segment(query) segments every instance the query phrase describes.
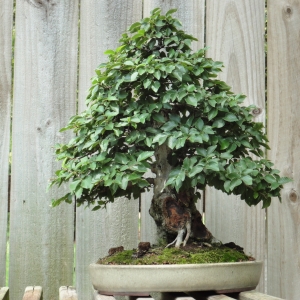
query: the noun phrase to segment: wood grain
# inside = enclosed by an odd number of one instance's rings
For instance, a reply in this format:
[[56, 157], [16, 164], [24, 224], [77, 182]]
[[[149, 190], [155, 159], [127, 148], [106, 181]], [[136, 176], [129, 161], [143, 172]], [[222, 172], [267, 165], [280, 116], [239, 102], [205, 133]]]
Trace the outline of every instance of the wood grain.
[[[195, 1], [185, 1], [175, 0], [177, 1], [170, 0], [166, 1], [162, 0], [154, 0], [156, 1], [144, 0], [144, 17], [149, 16], [152, 10], [158, 7], [162, 9], [162, 15], [171, 9], [176, 8], [179, 10], [173, 15], [182, 22], [183, 27], [186, 32], [196, 37], [198, 41], [193, 42], [192, 47], [194, 51], [204, 47], [204, 25], [205, 1], [201, 0]], [[141, 194], [141, 241], [147, 241], [151, 243], [157, 242], [156, 230], [156, 226], [154, 221], [148, 212], [150, 207], [153, 194], [153, 192], [152, 191]], [[201, 214], [203, 210], [203, 201], [199, 200], [196, 205]]]
[[46, 194], [46, 189], [50, 179], [58, 168], [59, 164], [55, 162], [53, 146], [57, 143], [65, 142], [71, 137], [60, 133], [59, 129], [66, 125], [68, 119], [75, 114], [76, 99], [78, 1], [74, 0], [64, 1], [28, 1], [16, 0], [16, 34], [13, 121], [11, 212], [10, 235], [10, 295], [12, 299], [21, 299], [23, 288], [34, 284], [43, 286], [44, 299], [56, 299], [58, 295], [58, 290], [61, 285], [72, 285], [73, 261], [74, 206], [65, 204], [55, 209], [50, 207], [51, 199], [63, 195], [63, 188], [58, 191], [52, 189]]
[[4, 287], [0, 288], [0, 300], [9, 300], [9, 288], [7, 287]]
[[[79, 299], [87, 299], [86, 297], [92, 298], [93, 292], [88, 273], [88, 265], [94, 262], [99, 258], [107, 255], [109, 248], [123, 245], [126, 250], [137, 246], [138, 242], [138, 221], [139, 205], [138, 200], [128, 200], [123, 198], [117, 200], [105, 210], [93, 212], [82, 207], [78, 208], [76, 212], [76, 287]], [[107, 60], [107, 56], [102, 53], [108, 49], [112, 49], [116, 48], [123, 32], [133, 23], [142, 19], [142, 3], [140, 0], [128, 1], [108, 1], [104, 0], [98, 1], [94, 0], [81, 2], [80, 21], [80, 54], [79, 77], [79, 110], [85, 109], [85, 100], [88, 89], [90, 85], [90, 79], [94, 74], [94, 69], [101, 63]]]
[[59, 300], [76, 300], [78, 299], [76, 289], [74, 287], [70, 286], [63, 286], [59, 288]]
[[[12, 71], [11, 67], [12, 47], [12, 31], [13, 9], [13, 2], [10, 0], [0, 1], [0, 117], [0, 177], [0, 261], [5, 262], [6, 260], [7, 225], [8, 197], [9, 154], [10, 136], [10, 121], [11, 99]], [[6, 282], [6, 264], [4, 263], [0, 263], [0, 285], [4, 286]]]
[[300, 200], [299, 196], [300, 188], [300, 138], [300, 121], [299, 117], [300, 113], [299, 101], [300, 89], [299, 81], [300, 75], [300, 63], [299, 59], [300, 47], [300, 1], [268, 0], [268, 133], [271, 149], [267, 156], [275, 163], [275, 167], [281, 170], [281, 175], [291, 177], [293, 182], [285, 185], [282, 194], [282, 204], [275, 198], [267, 213], [268, 227], [268, 285], [267, 294], [291, 300], [300, 299], [300, 290], [299, 286], [300, 278]]
[[[261, 109], [262, 113], [255, 118], [256, 121], [264, 122], [265, 114], [264, 79], [264, 2], [259, 0], [250, 0], [244, 1], [234, 0], [216, 1], [208, 0], [206, 3], [207, 7], [206, 22], [206, 45], [209, 49], [206, 55], [216, 60], [224, 61], [225, 68], [219, 77], [232, 87], [235, 93], [242, 93], [248, 95], [245, 104], [255, 104]], [[205, 208], [206, 224], [216, 238], [224, 242], [234, 242], [243, 247], [247, 253], [253, 255], [256, 259], [263, 260], [265, 253], [264, 249], [265, 237], [265, 213], [261, 206], [253, 208], [248, 207], [244, 201], [240, 201], [240, 197], [228, 196], [208, 187], [206, 194], [206, 204]], [[264, 276], [262, 273], [259, 290], [264, 291]]]
[[43, 291], [41, 286], [28, 286], [30, 287], [26, 287], [22, 300], [41, 300], [42, 298]]

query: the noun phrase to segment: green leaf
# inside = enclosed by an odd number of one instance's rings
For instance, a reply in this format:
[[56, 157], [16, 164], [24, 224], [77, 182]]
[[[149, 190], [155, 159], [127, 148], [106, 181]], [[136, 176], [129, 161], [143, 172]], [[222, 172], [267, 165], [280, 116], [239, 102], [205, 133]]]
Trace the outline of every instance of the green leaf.
[[266, 198], [268, 199], [263, 199], [263, 207], [261, 208], [266, 208], [270, 206], [271, 202], [271, 197]]
[[93, 187], [92, 180], [92, 176], [90, 176], [86, 177], [86, 178], [82, 180], [81, 185], [81, 187], [87, 189], [91, 189]]
[[219, 166], [217, 161], [212, 160], [208, 162], [209, 163], [205, 165], [205, 167], [207, 170], [220, 171]]
[[274, 183], [276, 183], [277, 182], [275, 178], [271, 175], [267, 175], [264, 177], [265, 181], [266, 181], [271, 184]]
[[228, 113], [224, 118], [223, 116], [223, 120], [230, 122], [234, 122], [239, 120], [238, 119], [234, 114], [230, 113]]
[[122, 177], [121, 186], [120, 184], [121, 189], [126, 190], [128, 185], [129, 178], [127, 176], [123, 176], [125, 177]]
[[212, 126], [212, 127], [221, 128], [225, 125], [225, 121], [222, 119], [219, 119], [215, 120]]
[[180, 148], [184, 147], [185, 143], [187, 139], [187, 137], [185, 136], [183, 137], [181, 137], [177, 139], [176, 148], [176, 149], [180, 149]]
[[198, 164], [194, 166], [188, 174], [189, 177], [191, 178], [195, 176], [197, 174], [203, 171], [204, 166], [202, 164]]
[[186, 90], [189, 92], [194, 92], [196, 88], [194, 84], [190, 84], [192, 85], [188, 85]]
[[248, 175], [244, 176], [241, 178], [243, 182], [247, 185], [252, 185], [252, 177]]
[[176, 123], [173, 121], [169, 121], [163, 125], [160, 129], [162, 129], [164, 131], [170, 131], [176, 127], [177, 127], [177, 123]]
[[278, 182], [278, 183], [282, 185], [283, 184], [285, 184], [292, 181], [293, 180], [287, 177], [281, 177]]
[[178, 193], [180, 189], [185, 178], [185, 172], [183, 171], [181, 171], [178, 175], [175, 181], [175, 188]]
[[143, 81], [143, 85], [146, 90], [151, 84], [153, 82], [148, 78], [147, 78]]
[[160, 123], [165, 123], [165, 119], [163, 115], [158, 113], [154, 113], [152, 116], [152, 118], [156, 121]]
[[176, 9], [170, 9], [166, 14], [166, 16], [168, 16], [176, 12], [178, 10]]
[[125, 60], [124, 65], [132, 66], [135, 64], [131, 61], [126, 61]]
[[172, 74], [174, 77], [180, 81], [182, 81], [182, 73], [176, 69], [176, 70], [173, 71]]
[[138, 163], [139, 162], [143, 160], [145, 160], [150, 157], [154, 155], [154, 151], [144, 151], [146, 152], [142, 152], [141, 155], [140, 153], [137, 159]]
[[229, 140], [225, 139], [220, 139], [219, 141], [221, 148], [221, 150], [224, 150], [228, 148], [230, 144]]
[[160, 82], [158, 81], [156, 81], [152, 83], [151, 88], [154, 92], [157, 92], [160, 86]]
[[123, 153], [116, 153], [115, 156], [115, 162], [123, 164], [127, 164], [129, 161], [128, 157]]
[[135, 81], [137, 78], [139, 74], [138, 72], [135, 72], [131, 74], [130, 81]]
[[154, 75], [155, 78], [159, 80], [161, 77], [161, 72], [158, 70], [156, 70], [153, 75]]
[[81, 180], [80, 178], [79, 180], [75, 180], [70, 183], [70, 191], [74, 192], [79, 184], [80, 184]]
[[208, 114], [208, 120], [211, 120], [217, 116], [218, 112], [218, 110], [216, 109], [211, 109]]
[[177, 138], [173, 136], [170, 136], [168, 139], [168, 146], [170, 149], [174, 149], [175, 145], [176, 147], [177, 142]]
[[194, 123], [195, 128], [196, 128], [200, 131], [202, 130], [204, 126], [204, 122], [201, 118], [197, 118], [195, 122]]
[[232, 191], [233, 189], [241, 184], [242, 184], [242, 180], [238, 178], [234, 178], [236, 179], [233, 179], [230, 183], [229, 189]]
[[114, 50], [108, 49], [110, 50], [107, 50], [103, 53], [106, 55], [111, 55], [115, 53]]
[[186, 103], [195, 107], [196, 107], [198, 102], [197, 103], [197, 99], [193, 96], [191, 95], [187, 95], [189, 96], [185, 97], [185, 99], [184, 99]]
[[153, 143], [159, 142], [157, 143], [160, 145], [161, 145], [165, 142], [169, 135], [170, 134], [164, 133], [159, 133], [161, 134], [157, 134], [153, 139]]
[[228, 193], [230, 192], [230, 185], [231, 181], [225, 181], [224, 186], [225, 191]]

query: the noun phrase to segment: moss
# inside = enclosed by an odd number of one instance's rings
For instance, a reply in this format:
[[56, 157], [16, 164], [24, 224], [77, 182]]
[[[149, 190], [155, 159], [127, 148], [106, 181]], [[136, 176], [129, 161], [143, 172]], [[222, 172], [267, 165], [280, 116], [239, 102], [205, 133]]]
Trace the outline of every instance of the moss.
[[109, 265], [111, 264], [122, 265], [144, 265], [167, 264], [194, 264], [209, 263], [232, 262], [236, 262], [253, 260], [253, 258], [246, 255], [243, 252], [225, 247], [208, 247], [180, 248], [181, 249], [173, 248], [168, 248], [158, 247], [156, 248], [151, 248], [147, 254], [140, 258], [136, 258], [136, 250], [126, 250], [122, 252], [115, 253], [114, 255], [99, 259], [97, 263]]

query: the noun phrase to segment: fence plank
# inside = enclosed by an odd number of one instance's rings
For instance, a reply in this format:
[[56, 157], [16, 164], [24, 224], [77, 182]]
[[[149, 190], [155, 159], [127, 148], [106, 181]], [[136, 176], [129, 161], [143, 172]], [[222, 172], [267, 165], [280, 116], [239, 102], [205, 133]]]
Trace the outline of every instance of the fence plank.
[[41, 300], [42, 298], [42, 287], [38, 286], [28, 286], [30, 287], [26, 287], [23, 297], [23, 300]]
[[34, 284], [43, 286], [45, 299], [56, 299], [59, 287], [65, 284], [72, 284], [73, 256], [73, 238], [74, 226], [73, 213], [74, 209], [72, 205], [63, 205], [55, 209], [50, 208], [51, 199], [60, 196], [63, 192], [59, 193], [53, 189], [46, 195], [46, 190], [49, 180], [58, 168], [58, 164], [54, 162], [54, 144], [65, 141], [65, 135], [58, 133], [59, 129], [65, 125], [70, 116], [75, 114], [76, 99], [78, 1], [74, 0], [64, 1], [28, 1], [16, 0], [16, 33], [14, 97], [13, 118], [12, 182], [11, 199], [10, 248], [10, 293], [12, 299], [21, 299], [23, 287]]
[[[94, 292], [94, 296], [93, 300], [116, 300], [116, 298], [112, 296], [108, 296], [100, 294], [96, 291]], [[128, 298], [131, 300], [129, 296]]]
[[[176, 8], [179, 10], [173, 15], [181, 21], [186, 32], [194, 36], [199, 40], [192, 43], [192, 49], [197, 50], [203, 48], [204, 44], [204, 27], [205, 1], [203, 0], [182, 1], [178, 0], [174, 1], [154, 0], [144, 0], [144, 16], [149, 16], [151, 11], [156, 8], [160, 6], [162, 13], [166, 13], [170, 9]], [[148, 212], [150, 207], [153, 195], [152, 191], [141, 194], [141, 241], [148, 241], [151, 243], [156, 243], [156, 226], [154, 221]], [[203, 201], [199, 200], [196, 205], [201, 214], [203, 210]]]
[[268, 294], [291, 300], [300, 299], [300, 233], [299, 229], [300, 219], [300, 200], [299, 196], [300, 186], [300, 165], [299, 154], [300, 144], [299, 135], [300, 121], [299, 116], [300, 112], [299, 103], [300, 87], [299, 82], [300, 70], [299, 53], [300, 37], [299, 33], [300, 23], [300, 1], [291, 1], [273, 0], [268, 2], [268, 134], [271, 146], [268, 157], [275, 163], [275, 167], [281, 170], [281, 175], [292, 177], [294, 181], [284, 186], [281, 205], [276, 198], [267, 212], [268, 228]]
[[[0, 261], [5, 262], [6, 260], [7, 225], [8, 195], [8, 185], [9, 163], [10, 128], [11, 90], [12, 81], [11, 83], [12, 72], [11, 67], [12, 31], [13, 9], [13, 1], [9, 0], [0, 1], [0, 78], [0, 153], [0, 231]], [[6, 284], [6, 264], [2, 263], [0, 266], [0, 286]]]
[[[79, 299], [87, 299], [86, 297], [92, 298], [93, 294], [88, 273], [88, 265], [96, 260], [100, 257], [107, 255], [108, 249], [114, 247], [121, 245], [128, 249], [138, 246], [138, 215], [139, 207], [138, 200], [128, 200], [122, 198], [107, 207], [107, 210], [92, 212], [88, 209], [81, 207], [76, 210], [76, 287]], [[86, 97], [86, 92], [90, 84], [90, 79], [94, 74], [94, 70], [99, 64], [108, 58], [102, 53], [108, 49], [113, 49], [117, 47], [121, 35], [127, 28], [132, 23], [141, 19], [142, 15], [142, 2], [139, 0], [129, 1], [100, 1], [94, 0], [81, 2], [80, 21], [80, 46], [79, 87], [79, 107], [81, 111], [85, 108], [84, 101]]]
[[78, 299], [76, 289], [74, 287], [70, 286], [63, 286], [59, 288], [59, 300], [76, 300]]
[[9, 300], [9, 288], [7, 287], [4, 287], [0, 288], [0, 300]]
[[[207, 56], [217, 60], [223, 61], [225, 66], [224, 71], [219, 77], [233, 87], [233, 92], [246, 94], [248, 96], [246, 104], [255, 104], [261, 109], [261, 113], [254, 120], [263, 122], [265, 117], [264, 96], [265, 92], [264, 83], [265, 79], [264, 72], [264, 1], [256, 0], [249, 0], [245, 1], [233, 0], [217, 1], [207, 0], [207, 13], [206, 18], [207, 22], [206, 43], [209, 48]], [[265, 213], [260, 207], [252, 208], [248, 207], [245, 202], [234, 196], [230, 197], [209, 187], [206, 194], [206, 204], [205, 209], [207, 226], [217, 238], [224, 242], [234, 242], [243, 247], [246, 251], [260, 260], [264, 260], [265, 220]], [[264, 291], [264, 277], [262, 274], [260, 284], [260, 290]]]
[[239, 300], [283, 300], [285, 299], [275, 297], [260, 293], [253, 291], [249, 291], [247, 292], [243, 292], [239, 294]]

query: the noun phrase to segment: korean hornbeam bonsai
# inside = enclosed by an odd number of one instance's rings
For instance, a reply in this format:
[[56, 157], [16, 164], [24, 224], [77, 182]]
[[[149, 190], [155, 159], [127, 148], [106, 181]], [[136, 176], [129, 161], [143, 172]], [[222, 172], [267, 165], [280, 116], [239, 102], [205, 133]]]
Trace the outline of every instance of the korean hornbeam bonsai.
[[[138, 198], [140, 194], [153, 187], [154, 194], [149, 212], [156, 222], [159, 236], [168, 243], [174, 240], [175, 246], [185, 245], [190, 236], [199, 240], [211, 242], [214, 238], [202, 221], [202, 217], [195, 205], [200, 196], [199, 191], [204, 190], [206, 186], [211, 186], [227, 194], [239, 195], [249, 205], [256, 205], [261, 202], [264, 208], [270, 205], [272, 196], [280, 198], [280, 191], [289, 178], [281, 177], [270, 161], [264, 158], [264, 149], [268, 149], [267, 138], [263, 130], [263, 124], [252, 121], [253, 106], [246, 107], [242, 106], [245, 96], [233, 93], [228, 85], [216, 77], [221, 70], [222, 64], [205, 56], [205, 48], [195, 52], [191, 51], [191, 42], [197, 39], [182, 30], [181, 22], [171, 16], [175, 9], [161, 16], [160, 9], [154, 9], [149, 17], [133, 24], [120, 40], [120, 46], [115, 50], [106, 51], [109, 60], [98, 67], [87, 97], [85, 111], [71, 118], [67, 126], [60, 131], [71, 130], [76, 134], [68, 144], [56, 144], [56, 158], [62, 161], [61, 169], [57, 171], [50, 185], [60, 185], [69, 181], [69, 192], [62, 197], [53, 201], [53, 207], [64, 201], [70, 203], [75, 197], [77, 205], [88, 204], [95, 210], [102, 208], [119, 197]], [[144, 175], [150, 170], [155, 174], [154, 178], [148, 178]]]

